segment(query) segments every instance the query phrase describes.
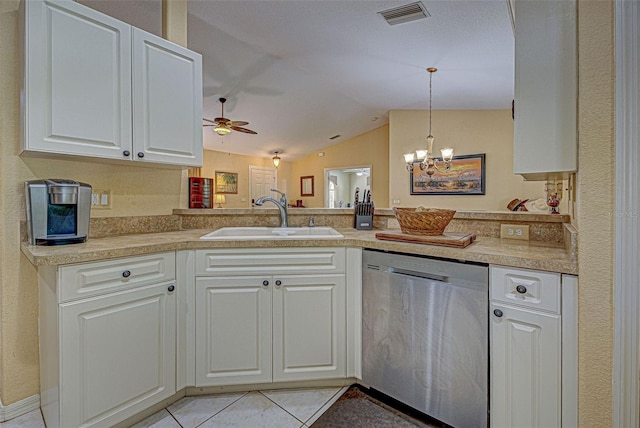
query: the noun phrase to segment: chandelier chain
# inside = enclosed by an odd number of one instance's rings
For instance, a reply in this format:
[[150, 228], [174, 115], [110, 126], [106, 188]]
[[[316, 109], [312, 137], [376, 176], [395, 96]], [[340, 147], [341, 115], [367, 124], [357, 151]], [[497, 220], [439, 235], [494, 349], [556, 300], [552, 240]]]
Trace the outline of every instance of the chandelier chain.
[[433, 73], [431, 70], [429, 73], [430, 78], [429, 81], [429, 134], [427, 135], [431, 136], [432, 134], [432, 81]]

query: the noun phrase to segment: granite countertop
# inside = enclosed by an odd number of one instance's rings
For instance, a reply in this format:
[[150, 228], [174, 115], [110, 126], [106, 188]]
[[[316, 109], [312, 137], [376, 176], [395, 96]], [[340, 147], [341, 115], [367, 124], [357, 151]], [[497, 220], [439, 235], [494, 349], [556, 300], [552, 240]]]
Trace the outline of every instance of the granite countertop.
[[216, 241], [206, 241], [198, 239], [205, 234], [211, 232], [211, 229], [194, 229], [169, 232], [128, 235], [119, 235], [111, 237], [90, 239], [86, 243], [61, 246], [38, 246], [22, 243], [22, 251], [32, 264], [40, 266], [78, 263], [166, 251], [215, 248], [242, 248], [315, 247], [338, 246], [367, 248], [477, 262], [571, 274], [577, 274], [577, 262], [567, 251], [563, 245], [535, 242], [526, 242], [479, 236], [475, 242], [465, 248], [459, 248], [381, 240], [376, 239], [375, 234], [382, 230], [361, 231], [350, 228], [342, 229], [336, 228], [345, 238], [297, 240]]

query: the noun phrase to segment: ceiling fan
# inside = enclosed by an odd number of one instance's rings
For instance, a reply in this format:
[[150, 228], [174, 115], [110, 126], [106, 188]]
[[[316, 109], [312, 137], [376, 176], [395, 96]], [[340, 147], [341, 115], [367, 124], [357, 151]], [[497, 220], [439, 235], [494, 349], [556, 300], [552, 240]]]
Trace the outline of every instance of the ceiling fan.
[[233, 121], [228, 119], [224, 117], [224, 104], [227, 100], [223, 97], [219, 98], [219, 100], [222, 105], [222, 110], [221, 117], [218, 117], [213, 120], [203, 118], [203, 120], [211, 124], [204, 124], [203, 127], [214, 126], [214, 130], [218, 135], [223, 136], [229, 134], [232, 130], [249, 134], [257, 134], [257, 132], [243, 127], [249, 123], [245, 121]]

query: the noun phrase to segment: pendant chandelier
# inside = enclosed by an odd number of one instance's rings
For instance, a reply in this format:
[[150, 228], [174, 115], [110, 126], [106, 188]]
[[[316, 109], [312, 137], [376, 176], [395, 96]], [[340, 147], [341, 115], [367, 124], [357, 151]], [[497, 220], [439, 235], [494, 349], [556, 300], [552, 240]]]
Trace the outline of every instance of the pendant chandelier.
[[429, 74], [429, 132], [426, 138], [427, 144], [427, 148], [418, 150], [414, 153], [407, 153], [403, 155], [407, 166], [407, 171], [413, 172], [414, 160], [419, 161], [419, 166], [422, 171], [426, 170], [426, 174], [432, 176], [436, 171], [449, 170], [451, 167], [451, 162], [453, 158], [453, 148], [445, 148], [441, 149], [442, 159], [436, 159], [433, 155], [433, 146], [434, 138], [431, 131], [432, 129], [432, 79], [433, 75], [438, 69], [431, 67], [426, 69]]
[[281, 160], [281, 159], [278, 155], [278, 151], [274, 151], [275, 155], [272, 159], [273, 164], [276, 169], [279, 167]]

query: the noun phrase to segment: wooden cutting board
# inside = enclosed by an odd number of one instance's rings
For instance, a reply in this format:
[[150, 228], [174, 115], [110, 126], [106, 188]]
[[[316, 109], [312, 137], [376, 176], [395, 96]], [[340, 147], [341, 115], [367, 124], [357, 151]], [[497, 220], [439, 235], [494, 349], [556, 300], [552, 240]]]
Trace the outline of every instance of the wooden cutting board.
[[465, 248], [476, 240], [476, 234], [452, 233], [446, 233], [442, 235], [433, 236], [411, 235], [398, 232], [378, 232], [375, 236], [377, 239], [415, 243], [453, 247], [461, 248]]

